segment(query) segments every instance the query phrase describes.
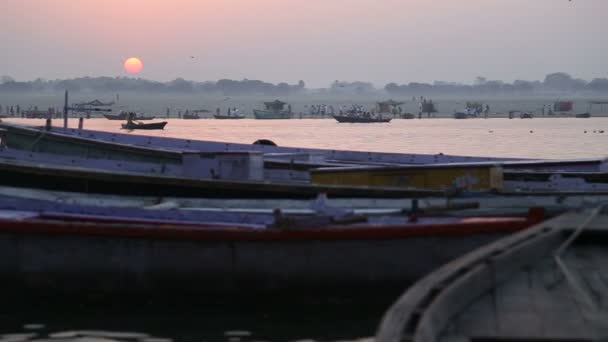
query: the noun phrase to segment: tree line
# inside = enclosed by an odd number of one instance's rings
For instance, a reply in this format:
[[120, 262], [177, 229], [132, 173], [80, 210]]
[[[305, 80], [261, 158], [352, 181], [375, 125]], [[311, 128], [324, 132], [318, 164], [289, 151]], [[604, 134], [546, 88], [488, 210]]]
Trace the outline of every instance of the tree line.
[[240, 80], [222, 79], [217, 81], [197, 82], [180, 78], [167, 82], [161, 82], [139, 78], [117, 77], [84, 77], [60, 80], [49, 80], [39, 79], [23, 82], [15, 80], [9, 76], [0, 76], [0, 92], [60, 92], [67, 90], [74, 92], [114, 93], [123, 92], [132, 92], [193, 94], [198, 93], [219, 94], [229, 96], [247, 95], [286, 96], [314, 92], [332, 95], [354, 95], [377, 94], [383, 91], [392, 96], [415, 96], [422, 95], [429, 96], [444, 95], [475, 96], [486, 95], [522, 96], [548, 94], [604, 94], [608, 93], [608, 78], [596, 78], [590, 81], [574, 78], [563, 71], [547, 75], [543, 81], [531, 81], [519, 80], [509, 83], [499, 80], [489, 80], [480, 76], [471, 84], [437, 81], [430, 83], [411, 82], [406, 84], [388, 83], [380, 90], [371, 83], [358, 81], [350, 82], [336, 80], [324, 89], [307, 89], [305, 82], [301, 80], [295, 84], [282, 83], [275, 84], [258, 80]]
[[383, 89], [392, 96], [412, 96], [421, 94], [432, 95], [439, 95], [446, 94], [467, 96], [472, 95], [488, 95], [521, 96], [549, 94], [580, 94], [584, 93], [595, 94], [603, 94], [608, 93], [608, 78], [596, 78], [589, 82], [581, 79], [574, 78], [569, 74], [562, 72], [547, 74], [543, 81], [536, 81], [516, 80], [512, 83], [508, 83], [500, 80], [489, 80], [483, 77], [477, 77], [473, 85], [437, 81], [432, 84], [412, 82], [407, 84], [388, 83]]

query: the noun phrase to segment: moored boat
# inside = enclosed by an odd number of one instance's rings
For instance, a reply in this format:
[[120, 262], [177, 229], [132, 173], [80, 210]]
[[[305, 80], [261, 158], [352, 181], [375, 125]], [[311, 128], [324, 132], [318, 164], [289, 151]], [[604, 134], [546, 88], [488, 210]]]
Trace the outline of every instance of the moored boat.
[[168, 122], [145, 123], [144, 123], [126, 122], [128, 123], [122, 124], [122, 129], [135, 130], [133, 129], [148, 130], [162, 130], [166, 126]]
[[585, 113], [581, 113], [575, 114], [575, 117], [578, 118], [590, 118], [591, 116], [591, 114], [587, 112]]
[[[404, 216], [401, 222], [385, 224], [349, 223], [354, 221], [330, 221], [314, 219], [299, 225], [297, 220], [279, 219], [278, 224], [262, 229], [236, 225], [173, 224], [67, 215], [54, 215], [5, 210], [0, 213], [0, 256], [4, 261], [0, 265], [4, 288], [22, 291], [35, 291], [41, 294], [68, 293], [75, 295], [89, 294], [188, 295], [218, 293], [248, 293], [286, 291], [291, 293], [299, 291], [313, 293], [317, 291], [343, 293], [351, 289], [388, 289], [398, 290], [444, 263], [479, 246], [511, 233], [525, 228], [537, 221], [533, 218], [520, 217], [468, 218], [420, 218], [415, 222]], [[14, 258], [25, 253], [27, 258]]]
[[[118, 114], [102, 114], [106, 119], [111, 120], [127, 120], [129, 113], [123, 111]], [[155, 118], [154, 116], [149, 117], [136, 115], [134, 120], [142, 121], [147, 120], [151, 120]]]
[[193, 114], [187, 113], [186, 113], [182, 115], [182, 119], [190, 120], [195, 119], [201, 119], [201, 117], [196, 113], [191, 113]]
[[455, 112], [453, 115], [454, 119], [464, 119], [475, 118], [475, 115], [469, 113], [461, 112]]
[[220, 115], [216, 114], [214, 115], [213, 115], [215, 119], [243, 119], [246, 117], [243, 115]]
[[607, 336], [605, 302], [607, 291], [604, 272], [608, 259], [606, 244], [606, 226], [608, 219], [601, 206], [566, 214], [476, 249], [444, 265], [410, 286], [406, 290], [384, 315], [376, 336], [375, 341], [518, 341], [588, 341], [603, 340]]
[[334, 119], [335, 119], [340, 123], [386, 123], [391, 121], [391, 118], [384, 118], [380, 116], [376, 117], [360, 114], [362, 115], [333, 115]]
[[288, 110], [284, 110], [284, 108], [287, 103], [277, 100], [271, 102], [264, 102], [265, 110], [253, 109], [254, 119], [291, 119], [293, 116], [290, 105]]

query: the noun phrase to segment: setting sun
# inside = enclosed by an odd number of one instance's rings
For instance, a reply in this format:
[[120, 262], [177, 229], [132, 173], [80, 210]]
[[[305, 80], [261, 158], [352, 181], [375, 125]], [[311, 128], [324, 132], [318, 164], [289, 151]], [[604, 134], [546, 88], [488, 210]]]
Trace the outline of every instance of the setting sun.
[[132, 57], [125, 60], [124, 65], [124, 69], [129, 73], [137, 73], [141, 71], [143, 67], [143, 63], [140, 59], [135, 57]]

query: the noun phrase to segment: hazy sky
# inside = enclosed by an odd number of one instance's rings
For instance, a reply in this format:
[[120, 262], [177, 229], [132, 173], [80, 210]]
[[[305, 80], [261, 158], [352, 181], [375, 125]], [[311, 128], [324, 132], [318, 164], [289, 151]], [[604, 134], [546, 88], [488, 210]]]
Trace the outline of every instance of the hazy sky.
[[312, 87], [326, 86], [333, 80], [364, 80], [382, 86], [388, 82], [432, 81], [439, 80], [471, 83], [476, 76], [509, 81], [516, 79], [535, 80], [553, 71], [566, 71], [579, 78], [608, 77], [608, 0], [221, 0], [0, 0], [0, 75], [10, 75], [19, 80], [66, 78], [80, 76], [112, 76], [127, 75], [121, 66], [126, 57], [137, 56], [143, 60], [145, 69], [137, 76], [163, 81], [181, 77], [194, 80], [240, 79], [245, 78], [294, 83], [303, 78]]

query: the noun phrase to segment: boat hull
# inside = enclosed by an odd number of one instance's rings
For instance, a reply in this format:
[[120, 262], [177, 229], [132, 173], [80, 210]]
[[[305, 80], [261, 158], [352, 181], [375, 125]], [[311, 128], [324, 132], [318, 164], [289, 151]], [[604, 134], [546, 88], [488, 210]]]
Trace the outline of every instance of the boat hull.
[[215, 120], [216, 119], [221, 119], [219, 120], [226, 119], [243, 119], [246, 117], [244, 116], [236, 116], [229, 115], [231, 116], [225, 115], [214, 115]]
[[395, 198], [438, 196], [444, 193], [438, 191], [375, 187], [316, 185], [299, 183], [248, 181], [154, 175], [145, 173], [101, 170], [16, 161], [0, 161], [0, 184], [11, 186], [75, 192], [140, 196], [197, 197], [220, 198], [316, 198], [318, 194], [325, 193], [330, 197]]
[[122, 124], [122, 129], [128, 129], [133, 130], [131, 129], [146, 130], [162, 130], [166, 126], [167, 122], [159, 122], [157, 123], [148, 123], [142, 124], [130, 123]]
[[254, 109], [253, 112], [255, 120], [256, 119], [291, 119], [293, 116], [293, 114], [286, 111], [276, 111], [258, 110]]
[[346, 116], [342, 116], [334, 115], [333, 117], [340, 123], [387, 123], [391, 121], [391, 118], [366, 118], [362, 117]]
[[484, 244], [488, 243], [531, 224], [524, 219], [516, 221], [512, 219], [499, 222], [489, 220], [455, 225], [421, 225], [416, 228], [389, 226], [361, 228], [332, 228], [288, 231], [274, 230], [205, 229], [184, 226], [102, 223], [13, 220], [2, 220], [0, 226], [0, 276], [5, 290], [31, 291], [40, 294], [122, 294], [167, 296], [213, 294], [297, 292], [316, 292], [344, 294], [351, 290], [392, 288], [399, 290], [446, 262]]

